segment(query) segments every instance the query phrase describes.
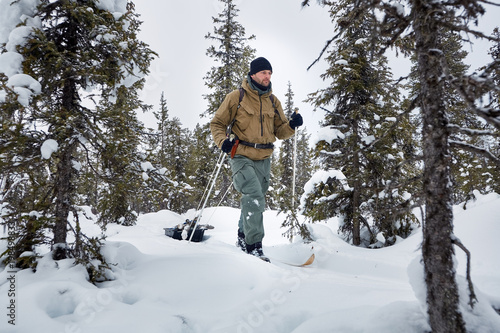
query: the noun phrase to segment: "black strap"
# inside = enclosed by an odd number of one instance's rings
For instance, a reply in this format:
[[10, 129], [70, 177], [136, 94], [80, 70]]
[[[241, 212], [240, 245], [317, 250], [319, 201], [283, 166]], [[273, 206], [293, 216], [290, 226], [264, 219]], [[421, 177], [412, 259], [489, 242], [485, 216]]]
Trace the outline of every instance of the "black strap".
[[274, 148], [274, 144], [271, 143], [267, 144], [262, 144], [252, 143], [240, 140], [239, 143], [240, 144], [258, 149], [272, 149]]
[[240, 94], [239, 97], [239, 101], [238, 106], [237, 108], [239, 109], [241, 102], [244, 96], [245, 91], [241, 86], [239, 89]]

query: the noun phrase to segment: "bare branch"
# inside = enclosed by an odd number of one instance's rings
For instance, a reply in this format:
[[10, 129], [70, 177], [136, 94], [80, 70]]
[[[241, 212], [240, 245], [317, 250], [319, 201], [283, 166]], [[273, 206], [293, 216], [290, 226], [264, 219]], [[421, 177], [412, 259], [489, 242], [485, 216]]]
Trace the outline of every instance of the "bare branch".
[[464, 251], [467, 257], [467, 262], [466, 277], [469, 287], [469, 304], [471, 308], [474, 308], [474, 304], [478, 301], [474, 291], [474, 287], [472, 281], [470, 273], [470, 260], [471, 256], [470, 252], [461, 242], [456, 236], [452, 234], [451, 237], [452, 243], [456, 245]]
[[336, 35], [331, 39], [327, 41], [324, 47], [321, 51], [319, 55], [307, 68], [307, 70], [308, 70], [319, 61], [330, 45], [340, 34], [339, 32], [337, 35]]

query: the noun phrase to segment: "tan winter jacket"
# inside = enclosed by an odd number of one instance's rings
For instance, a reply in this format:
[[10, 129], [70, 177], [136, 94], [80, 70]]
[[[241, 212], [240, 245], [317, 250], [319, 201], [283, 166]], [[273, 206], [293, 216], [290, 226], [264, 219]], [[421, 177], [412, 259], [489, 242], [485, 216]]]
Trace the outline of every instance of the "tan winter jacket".
[[[296, 132], [290, 127], [283, 110], [280, 101], [274, 96], [274, 103], [276, 108], [276, 112], [269, 97], [271, 92], [259, 96], [257, 91], [253, 90], [245, 77], [242, 86], [245, 91], [239, 110], [237, 107], [239, 102], [240, 93], [239, 90], [235, 90], [228, 94], [223, 102], [220, 106], [210, 124], [211, 132], [215, 143], [220, 147], [226, 138], [226, 128], [235, 117], [235, 122], [232, 128], [232, 132], [241, 140], [252, 143], [261, 144], [269, 144], [274, 142], [278, 139], [286, 139], [292, 136]], [[259, 149], [239, 144], [235, 154], [244, 156], [254, 160], [262, 160], [270, 157], [274, 149]]]

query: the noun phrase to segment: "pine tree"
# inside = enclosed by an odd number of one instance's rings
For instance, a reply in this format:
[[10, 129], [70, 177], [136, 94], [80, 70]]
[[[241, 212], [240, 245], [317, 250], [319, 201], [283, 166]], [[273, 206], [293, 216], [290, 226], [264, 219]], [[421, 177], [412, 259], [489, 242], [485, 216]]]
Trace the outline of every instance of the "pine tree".
[[316, 167], [314, 159], [314, 150], [310, 148], [311, 135], [307, 132], [307, 128], [305, 126], [303, 129], [299, 128], [297, 132], [297, 145], [296, 172], [295, 179], [296, 185], [296, 199], [297, 201], [294, 207], [300, 207], [300, 199], [304, 193], [304, 187], [311, 177], [312, 173], [315, 171]]
[[[101, 267], [95, 265], [93, 259], [104, 260], [98, 250], [100, 239], [88, 239], [80, 229], [78, 220], [77, 193], [80, 179], [79, 164], [87, 164], [107, 185], [108, 189], [114, 187], [118, 192], [109, 192], [107, 207], [112, 208], [111, 217], [132, 222], [134, 214], [129, 210], [131, 190], [137, 185], [135, 171], [138, 166], [135, 151], [138, 140], [137, 134], [142, 128], [135, 115], [136, 110], [148, 108], [138, 99], [137, 91], [143, 87], [143, 76], [148, 73], [148, 66], [154, 54], [136, 35], [140, 25], [132, 3], [120, 5], [79, 0], [75, 1], [54, 1], [41, 0], [33, 16], [23, 22], [32, 32], [13, 51], [22, 56], [22, 73], [41, 85], [30, 88], [33, 93], [29, 99], [21, 90], [6, 89], [8, 96], [2, 100], [2, 118], [8, 118], [10, 124], [16, 124], [20, 136], [8, 135], [3, 137], [23, 161], [19, 164], [10, 163], [10, 168], [29, 177], [37, 177], [38, 170], [48, 170], [42, 195], [37, 181], [33, 181], [25, 194], [37, 195], [33, 198], [34, 207], [15, 207], [17, 216], [31, 210], [39, 212], [32, 216], [40, 230], [49, 226], [53, 234], [49, 241], [53, 248], [53, 259], [75, 258], [76, 262], [86, 264], [92, 281], [99, 277]], [[29, 225], [19, 225], [20, 240], [28, 233]], [[44, 151], [47, 144], [53, 147], [49, 154], [40, 159], [40, 147]], [[68, 245], [67, 230], [74, 232], [75, 242]], [[20, 149], [26, 140], [31, 143], [29, 151]], [[19, 168], [30, 163], [35, 169]], [[68, 220], [72, 214], [74, 221]], [[103, 165], [91, 165], [98, 162]]]
[[[484, 13], [483, 0], [468, 0], [446, 3], [421, 0], [408, 1], [410, 15], [406, 15], [399, 4], [361, 2], [351, 10], [353, 16], [360, 17], [377, 10], [383, 13], [382, 19], [372, 26], [373, 36], [384, 44], [384, 49], [396, 44], [408, 28], [412, 29], [411, 36], [414, 40], [414, 50], [405, 50], [415, 54], [417, 61], [417, 68], [419, 85], [418, 94], [412, 103], [420, 108], [422, 116], [422, 142], [424, 167], [423, 180], [423, 192], [426, 206], [423, 233], [423, 241], [422, 250], [425, 280], [427, 288], [427, 306], [430, 326], [433, 332], [467, 332], [459, 305], [458, 289], [455, 279], [455, 272], [453, 262], [454, 253], [453, 244], [465, 247], [453, 235], [453, 218], [450, 174], [449, 170], [450, 154], [448, 119], [446, 113], [446, 85], [450, 84], [460, 95], [472, 112], [497, 129], [500, 129], [499, 113], [493, 103], [479, 107], [477, 101], [481, 102], [484, 95], [496, 89], [491, 75], [500, 65], [495, 62], [488, 65], [481, 75], [456, 77], [452, 75], [446, 63], [445, 52], [441, 49], [442, 35], [446, 30], [465, 31], [469, 34], [481, 38], [486, 38], [484, 34], [469, 27], [469, 22], [477, 22], [477, 18]], [[469, 292], [470, 297], [469, 304], [472, 308], [476, 301], [471, 286]], [[347, 22], [343, 29], [349, 29], [351, 24]], [[310, 1], [304, 0], [303, 6]]]
[[[500, 42], [497, 41], [500, 40], [500, 28], [496, 27], [492, 34], [492, 39], [495, 41], [493, 46], [490, 48], [489, 53], [496, 62], [500, 61]], [[492, 90], [494, 91], [490, 91], [490, 95], [489, 99], [491, 100], [494, 107], [500, 108], [500, 91], [496, 90]], [[500, 86], [500, 69], [496, 68], [492, 68], [492, 74], [493, 82], [496, 86]]]
[[[322, 76], [323, 80], [332, 79], [331, 85], [310, 95], [308, 100], [316, 107], [322, 108], [327, 113], [322, 124], [324, 137], [316, 146], [316, 154], [320, 158], [321, 170], [311, 180], [312, 189], [303, 200], [306, 214], [314, 220], [321, 220], [338, 215], [342, 222], [340, 228], [352, 241], [354, 245], [366, 245], [378, 243], [377, 234], [382, 233], [389, 245], [395, 241], [395, 236], [407, 236], [416, 219], [409, 211], [404, 209], [412, 197], [412, 186], [406, 180], [412, 173], [411, 167], [402, 162], [406, 159], [404, 148], [412, 145], [410, 122], [399, 107], [399, 93], [391, 78], [386, 58], [373, 56], [380, 47], [371, 37], [373, 26], [377, 20], [372, 13], [367, 12], [357, 16], [354, 10], [357, 5], [354, 1], [347, 0], [329, 4], [331, 16], [336, 20], [338, 33], [335, 44], [326, 59], [331, 66]], [[367, 236], [360, 233], [365, 229]], [[373, 227], [368, 223], [373, 219]]]
[[143, 131], [143, 127], [136, 117], [137, 104], [130, 105], [130, 101], [134, 101], [137, 97], [131, 95], [124, 86], [117, 88], [116, 100], [110, 99], [112, 103], [105, 105], [102, 111], [108, 125], [104, 147], [100, 150], [99, 154], [102, 171], [102, 177], [107, 181], [100, 188], [97, 208], [100, 213], [99, 221], [104, 227], [109, 223], [116, 223], [128, 226], [134, 225], [137, 218], [137, 213], [132, 207], [141, 205], [136, 202], [137, 192], [141, 187], [141, 171], [140, 166], [141, 158], [138, 152], [138, 147], [140, 143], [140, 135]]
[[141, 212], [150, 212], [167, 209], [169, 206], [169, 194], [172, 192], [173, 182], [169, 179], [170, 173], [167, 168], [169, 161], [169, 157], [167, 153], [168, 132], [169, 112], [164, 94], [164, 92], [161, 92], [159, 110], [152, 112], [157, 120], [157, 129], [149, 129], [149, 132], [144, 135], [144, 140], [146, 147], [146, 161], [143, 169], [144, 190], [143, 195]]
[[224, 10], [216, 17], [212, 17], [214, 26], [214, 34], [208, 33], [205, 38], [217, 43], [219, 47], [212, 45], [208, 48], [206, 54], [217, 61], [219, 65], [212, 67], [205, 77], [205, 85], [213, 92], [204, 96], [208, 103], [208, 108], [201, 116], [210, 116], [214, 114], [224, 99], [227, 94], [240, 86], [243, 79], [248, 72], [248, 65], [254, 56], [255, 52], [250, 46], [246, 45], [248, 41], [255, 39], [254, 34], [247, 38], [245, 35], [245, 28], [236, 20], [239, 10], [233, 2], [233, 0], [218, 0], [224, 4]]
[[[216, 162], [216, 157], [220, 151], [214, 144], [210, 133], [205, 126], [197, 124], [188, 143], [188, 159], [186, 168], [188, 176], [188, 183], [191, 185], [193, 194], [192, 199], [193, 203], [197, 203], [201, 205], [211, 180]], [[221, 197], [225, 194], [228, 189], [226, 188], [221, 188], [214, 193], [214, 197], [209, 198], [207, 202], [207, 206], [212, 206], [217, 205]]]
[[148, 134], [149, 139], [147, 153], [147, 159], [151, 164], [147, 173], [142, 179], [145, 179], [147, 191], [145, 194], [145, 198], [148, 203], [149, 211], [153, 210], [168, 209], [180, 213], [184, 213], [187, 209], [191, 208], [192, 202], [192, 188], [189, 184], [189, 178], [188, 165], [190, 157], [190, 148], [188, 145], [191, 141], [191, 134], [189, 130], [183, 128], [179, 118], [175, 117], [170, 119], [166, 100], [162, 92], [160, 99], [160, 109], [153, 113], [157, 121], [157, 129]]
[[[445, 95], [444, 99], [449, 123], [451, 156], [450, 171], [451, 180], [453, 184], [452, 190], [453, 204], [457, 204], [474, 198], [473, 192], [477, 190], [485, 194], [491, 190], [492, 172], [496, 166], [486, 157], [477, 155], [475, 151], [490, 151], [490, 147], [494, 145], [495, 140], [491, 135], [493, 128], [477, 116], [467, 111], [467, 105], [460, 94], [448, 81], [445, 85]], [[462, 77], [466, 75], [469, 66], [464, 63], [467, 53], [463, 48], [463, 43], [458, 33], [441, 28], [442, 32], [438, 38], [439, 47], [448, 51], [444, 54], [448, 73], [454, 77]], [[410, 74], [411, 96], [417, 95], [420, 87], [417, 68], [415, 63]]]
[[168, 123], [168, 133], [167, 156], [169, 156], [169, 162], [167, 166], [169, 173], [169, 178], [174, 183], [168, 199], [169, 204], [167, 208], [178, 213], [183, 213], [193, 206], [191, 201], [190, 203], [191, 193], [191, 187], [188, 183], [188, 177], [186, 173], [186, 168], [189, 157], [189, 147], [185, 144], [189, 142], [191, 135], [188, 129], [183, 129], [179, 118], [175, 117]]
[[166, 154], [166, 148], [169, 134], [168, 133], [169, 111], [167, 106], [167, 102], [164, 95], [163, 91], [160, 98], [160, 109], [153, 113], [158, 122], [157, 123], [157, 132], [152, 143], [153, 153], [156, 157], [156, 162], [163, 166], [167, 165], [168, 157]]
[[[297, 137], [293, 137], [287, 140], [283, 140], [280, 147], [278, 160], [279, 174], [277, 183], [278, 187], [275, 188], [278, 203], [279, 205], [279, 211], [287, 213], [297, 207], [297, 203], [291, 192], [294, 174], [293, 175], [294, 164], [293, 166], [294, 157], [293, 159], [294, 149], [294, 141]], [[287, 118], [290, 118], [295, 108], [293, 98], [294, 94], [291, 87], [291, 83], [289, 81], [287, 91], [285, 95], [286, 101], [285, 99], [284, 111]]]
[[[491, 181], [488, 183], [492, 191], [496, 193], [500, 193], [500, 163], [496, 162], [494, 163], [494, 167], [489, 167], [487, 172], [491, 175]], [[500, 62], [500, 32], [499, 28], [495, 28], [492, 34], [492, 38], [496, 41], [490, 49], [489, 53], [492, 57], [495, 62]], [[500, 107], [500, 91], [496, 90], [490, 90], [488, 98], [492, 102], [488, 103], [498, 110]], [[492, 75], [492, 80], [493, 85], [497, 87], [500, 86], [500, 68], [496, 67], [497, 68], [493, 68]], [[491, 144], [489, 151], [495, 156], [500, 157], [500, 146], [493, 144]], [[498, 127], [493, 131], [497, 139], [500, 135], [500, 129]]]
[[[207, 50], [206, 55], [218, 62], [218, 66], [213, 66], [204, 78], [205, 84], [212, 92], [204, 96], [208, 103], [207, 109], [201, 116], [210, 117], [214, 115], [228, 93], [240, 87], [243, 80], [246, 76], [248, 72], [248, 67], [255, 54], [255, 50], [248, 46], [247, 42], [254, 39], [255, 36], [246, 37], [244, 27], [236, 20], [239, 11], [236, 7], [232, 0], [218, 0], [224, 4], [224, 10], [217, 17], [213, 17], [214, 29], [213, 34], [209, 33], [204, 37], [214, 42], [218, 45], [211, 45]], [[217, 183], [216, 200], [228, 206], [237, 207], [238, 203], [238, 193], [232, 188], [232, 181], [229, 170], [226, 166], [221, 172], [220, 181]], [[213, 162], [212, 167], [215, 168], [217, 158], [215, 156], [209, 160]], [[203, 149], [210, 150], [211, 146], [198, 147], [198, 149]], [[204, 130], [210, 133], [208, 124], [204, 126]]]
[[[299, 202], [298, 198], [302, 195], [305, 179], [309, 179], [311, 170], [311, 156], [309, 156], [311, 151], [308, 146], [308, 137], [304, 129], [297, 128], [294, 136], [287, 140], [283, 140], [280, 147], [275, 169], [277, 174], [272, 175], [275, 185], [272, 192], [278, 210], [287, 216], [281, 227], [286, 228], [284, 233], [290, 240], [296, 235], [300, 235], [303, 239], [310, 240], [311, 238], [309, 231], [304, 223], [299, 222], [297, 214], [299, 207]], [[290, 81], [288, 83], [284, 111], [288, 118], [299, 109], [294, 106], [293, 93]]]

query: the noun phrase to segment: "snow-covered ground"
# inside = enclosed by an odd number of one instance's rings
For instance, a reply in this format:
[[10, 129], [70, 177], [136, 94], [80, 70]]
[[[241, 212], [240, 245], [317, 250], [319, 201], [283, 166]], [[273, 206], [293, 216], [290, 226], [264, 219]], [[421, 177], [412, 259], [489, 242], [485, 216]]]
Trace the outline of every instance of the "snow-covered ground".
[[[311, 225], [315, 241], [307, 245], [299, 240], [292, 243], [282, 237], [279, 226], [283, 218], [270, 211], [265, 213], [266, 233], [263, 250], [272, 260], [271, 264], [245, 254], [234, 246], [239, 210], [221, 207], [205, 209], [202, 223], [214, 225], [215, 229], [206, 231], [204, 241], [200, 243], [175, 240], [165, 236], [163, 228], [173, 226], [192, 216], [193, 211], [183, 217], [166, 210], [141, 216], [136, 226], [128, 227], [109, 225], [107, 232], [108, 237], [104, 251], [113, 268], [114, 280], [95, 286], [86, 281], [86, 271], [69, 260], [55, 262], [48, 256], [41, 258], [36, 274], [28, 269], [15, 273], [15, 297], [9, 297], [12, 276], [4, 267], [0, 274], [0, 290], [1, 307], [0, 333], [20, 332], [159, 333], [171, 332], [222, 333], [228, 332], [245, 333], [309, 333], [329, 332], [352, 333], [370, 332], [385, 333], [421, 333], [430, 331], [426, 321], [420, 252], [422, 234], [420, 229], [407, 239], [391, 247], [376, 250], [353, 247], [338, 238], [336, 221]], [[457, 263], [458, 281], [463, 290], [462, 309], [470, 332], [485, 333], [500, 332], [500, 317], [491, 307], [500, 308], [500, 242], [500, 195], [489, 194], [468, 205], [467, 210], [455, 207], [455, 233], [472, 253], [472, 276], [479, 301], [472, 311], [465, 305], [468, 300], [464, 280], [466, 259], [461, 250], [457, 248]], [[309, 267], [295, 267], [283, 263], [302, 263], [313, 253], [317, 256], [315, 262]], [[9, 305], [13, 298], [15, 302], [15, 326], [9, 324]], [[91, 234], [99, 234], [99, 229], [83, 217], [85, 230]], [[0, 249], [5, 250], [6, 244], [3, 240]]]

